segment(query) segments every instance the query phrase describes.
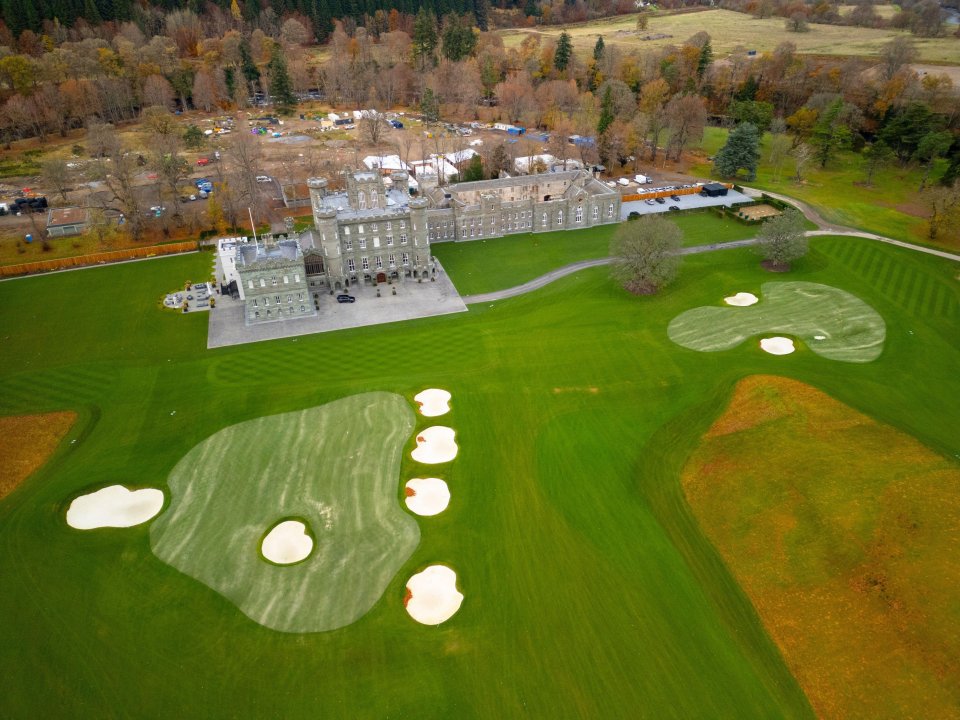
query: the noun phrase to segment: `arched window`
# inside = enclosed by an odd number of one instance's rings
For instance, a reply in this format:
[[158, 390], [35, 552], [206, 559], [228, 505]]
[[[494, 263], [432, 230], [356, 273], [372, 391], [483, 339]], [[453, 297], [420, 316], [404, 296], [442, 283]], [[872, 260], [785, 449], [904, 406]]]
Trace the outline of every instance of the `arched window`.
[[559, 209], [557, 217], [557, 222], [558, 226], [563, 224], [563, 211]]
[[372, 208], [378, 208], [378, 193], [375, 191], [371, 191], [370, 196], [370, 203]]
[[366, 197], [364, 191], [358, 191], [358, 209], [362, 210], [366, 209]]

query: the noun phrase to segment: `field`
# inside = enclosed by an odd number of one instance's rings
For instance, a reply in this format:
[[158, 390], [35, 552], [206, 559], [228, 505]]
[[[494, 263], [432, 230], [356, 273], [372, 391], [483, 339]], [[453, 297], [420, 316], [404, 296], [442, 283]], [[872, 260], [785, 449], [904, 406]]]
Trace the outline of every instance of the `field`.
[[770, 376], [748, 378], [738, 383], [729, 406], [707, 433], [682, 473], [685, 493], [699, 521], [749, 595], [820, 718], [952, 717], [960, 700], [960, 642], [955, 632], [943, 632], [960, 621], [956, 604], [960, 529], [960, 468], [894, 428], [880, 424], [803, 383]]
[[[835, 161], [822, 170], [814, 163], [805, 173], [804, 183], [794, 182], [795, 165], [791, 157], [784, 162], [779, 179], [769, 161], [768, 144], [770, 134], [765, 134], [761, 144], [762, 157], [756, 180], [745, 183], [750, 186], [791, 196], [813, 205], [827, 221], [912, 242], [927, 242], [926, 210], [919, 192], [922, 172], [914, 167], [902, 168], [895, 164], [876, 173], [872, 187], [864, 186], [865, 174], [860, 156], [851, 152], [839, 153]], [[689, 169], [694, 176], [708, 177], [713, 174], [712, 163], [706, 161], [706, 157], [713, 157], [726, 141], [728, 131], [723, 128], [706, 128], [701, 148], [702, 160]], [[932, 174], [932, 183], [943, 171], [944, 165], [937, 165]], [[952, 242], [948, 240], [941, 244], [958, 249], [960, 240]]]
[[[710, 34], [714, 53], [720, 59], [739, 47], [760, 52], [771, 51], [780, 43], [788, 41], [796, 45], [798, 52], [804, 54], [850, 56], [876, 56], [882, 46], [895, 36], [910, 34], [905, 31], [812, 24], [808, 33], [795, 33], [786, 31], [783, 18], [756, 19], [749, 15], [721, 9], [711, 9], [700, 12], [652, 16], [644, 34], [653, 36], [663, 34], [670, 37], [646, 41], [639, 40], [635, 32], [636, 15], [627, 15], [574, 25], [498, 31], [507, 47], [517, 47], [528, 34], [555, 41], [564, 29], [571, 35], [575, 50], [585, 55], [592, 50], [598, 35], [603, 35], [605, 44], [615, 46], [627, 52], [681, 44], [697, 32], [705, 31]], [[960, 64], [960, 42], [951, 37], [928, 39], [914, 37], [921, 62]]]
[[76, 413], [66, 411], [42, 414], [0, 417], [0, 458], [4, 458], [0, 466], [0, 499], [12, 492], [18, 485], [46, 462], [66, 435], [76, 420]]
[[[960, 381], [956, 330], [960, 307], [954, 263], [850, 238], [820, 238], [788, 278], [838, 287], [863, 300], [882, 316], [888, 330], [881, 357], [867, 364], [836, 363], [809, 352], [774, 358], [745, 345], [715, 354], [685, 349], [668, 340], [667, 325], [677, 314], [771, 280], [748, 249], [734, 249], [687, 257], [677, 283], [661, 296], [637, 299], [612, 284], [604, 267], [583, 271], [535, 292], [459, 315], [206, 351], [206, 317], [158, 312], [156, 299], [171, 287], [209, 271], [210, 256], [197, 254], [0, 283], [0, 323], [4, 327], [0, 368], [0, 416], [76, 409], [78, 437], [0, 504], [0, 674], [4, 717], [322, 717], [551, 718], [684, 717], [811, 718], [813, 710], [749, 599], [688, 510], [680, 483], [681, 470], [742, 377], [775, 373], [811, 384], [854, 409], [917, 438], [952, 467], [957, 467]], [[451, 391], [460, 453], [439, 475], [451, 489], [450, 507], [435, 517], [417, 519], [421, 540], [367, 615], [335, 631], [300, 634], [280, 633], [253, 622], [225, 597], [157, 559], [151, 549], [152, 527], [74, 531], [63, 522], [68, 499], [92, 486], [123, 482], [169, 488], [173, 469], [199, 442], [237, 423], [313, 408], [364, 392], [388, 392], [408, 399], [427, 386]], [[414, 572], [437, 562], [455, 567], [465, 599], [457, 615], [437, 628], [418, 625], [403, 611], [404, 583]], [[483, 290], [515, 284], [510, 251], [488, 242], [490, 269]], [[424, 472], [404, 451], [400, 478]], [[101, 303], [103, 286], [125, 302]], [[447, 266], [456, 285], [463, 267]]]

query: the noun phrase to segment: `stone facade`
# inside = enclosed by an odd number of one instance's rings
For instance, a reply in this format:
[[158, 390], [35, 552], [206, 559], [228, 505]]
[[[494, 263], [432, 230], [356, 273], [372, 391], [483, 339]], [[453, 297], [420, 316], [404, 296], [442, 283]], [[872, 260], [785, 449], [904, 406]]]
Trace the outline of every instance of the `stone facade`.
[[290, 320], [298, 318], [316, 316], [316, 310], [308, 288], [303, 256], [297, 240], [282, 240], [274, 244], [260, 243], [246, 243], [239, 246], [236, 253], [236, 272], [239, 278], [238, 284], [243, 287], [243, 296], [245, 320], [247, 325]]

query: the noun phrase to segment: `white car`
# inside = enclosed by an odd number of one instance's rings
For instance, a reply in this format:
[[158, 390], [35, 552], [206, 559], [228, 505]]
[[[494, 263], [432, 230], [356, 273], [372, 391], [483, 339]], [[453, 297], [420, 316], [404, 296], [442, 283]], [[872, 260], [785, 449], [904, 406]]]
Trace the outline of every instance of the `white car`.
[[616, 182], [620, 185], [625, 187], [630, 185], [630, 181], [626, 178], [619, 178]]
[[272, 178], [268, 176], [262, 175], [258, 176], [256, 176], [256, 182], [261, 183], [267, 183], [272, 182]]

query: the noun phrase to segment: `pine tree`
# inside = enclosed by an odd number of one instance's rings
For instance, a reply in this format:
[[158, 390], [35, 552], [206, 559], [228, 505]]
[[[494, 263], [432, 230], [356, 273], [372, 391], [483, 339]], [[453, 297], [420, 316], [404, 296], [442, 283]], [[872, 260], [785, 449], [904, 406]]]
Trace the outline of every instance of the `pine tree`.
[[702, 80], [707, 69], [712, 62], [713, 56], [712, 46], [708, 39], [701, 49], [700, 56], [698, 60], [697, 73], [698, 78]]
[[811, 144], [816, 148], [816, 156], [821, 168], [825, 168], [837, 151], [848, 146], [851, 140], [852, 134], [843, 116], [844, 104], [842, 99], [837, 98], [824, 112], [815, 125], [810, 140]]
[[560, 36], [557, 45], [554, 57], [554, 66], [558, 71], [563, 72], [566, 70], [572, 55], [572, 43], [570, 35], [564, 30]]
[[252, 59], [249, 42], [245, 39], [240, 44], [239, 48], [241, 63], [241, 70], [249, 88], [251, 93], [254, 91], [254, 86], [260, 79], [260, 72], [256, 65]]
[[420, 106], [421, 114], [429, 121], [436, 122], [439, 118], [439, 104], [432, 89], [428, 87], [424, 91]]
[[607, 130], [615, 118], [611, 87], [608, 83], [604, 92], [601, 104], [601, 109], [597, 127], [597, 131], [598, 135], [604, 135]]
[[603, 58], [604, 52], [604, 41], [602, 35], [598, 37], [593, 52], [593, 57], [594, 61], [599, 62]]
[[270, 93], [278, 110], [283, 113], [290, 113], [297, 104], [297, 99], [292, 90], [292, 83], [280, 47], [275, 47], [269, 66], [270, 73]]
[[431, 66], [436, 64], [435, 52], [438, 41], [435, 16], [427, 11], [425, 7], [421, 6], [414, 23], [413, 42], [413, 52], [420, 68], [425, 68], [428, 62]]
[[485, 32], [489, 29], [489, 0], [475, 0], [474, 5], [474, 13], [478, 29]]
[[746, 170], [746, 180], [754, 180], [756, 176], [756, 171], [760, 156], [759, 145], [760, 137], [756, 126], [750, 123], [742, 123], [731, 132], [726, 143], [715, 156], [714, 165], [716, 172], [722, 177], [734, 177], [740, 169]]

